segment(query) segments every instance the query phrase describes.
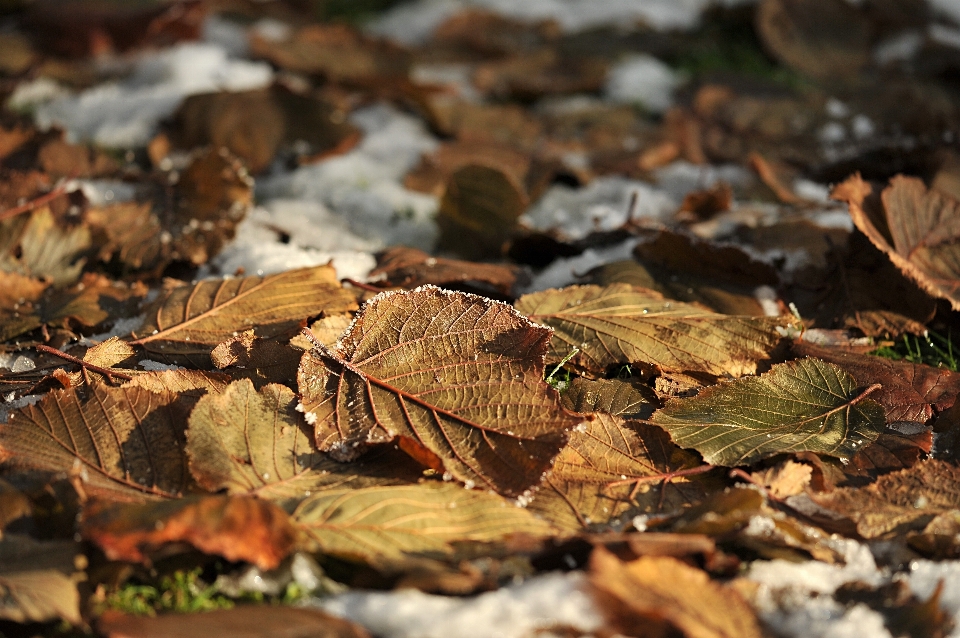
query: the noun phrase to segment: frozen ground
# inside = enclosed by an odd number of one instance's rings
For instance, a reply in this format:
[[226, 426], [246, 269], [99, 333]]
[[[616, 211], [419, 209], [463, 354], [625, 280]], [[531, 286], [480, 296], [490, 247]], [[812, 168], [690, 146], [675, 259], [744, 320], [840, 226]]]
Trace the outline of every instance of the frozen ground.
[[[419, 119], [381, 103], [358, 109], [351, 117], [365, 134], [360, 144], [348, 153], [288, 172], [278, 168], [256, 184], [257, 206], [239, 228], [237, 236], [203, 274], [275, 272], [332, 261], [341, 277], [364, 279], [375, 264], [373, 252], [400, 243], [430, 250], [436, 238], [437, 198], [403, 188], [403, 176], [439, 143]], [[62, 87], [40, 81], [21, 87], [13, 97], [18, 108], [34, 108], [39, 125], [63, 125], [72, 138], [114, 147], [143, 146], [153, 134], [159, 121], [172, 113], [187, 95], [222, 89], [238, 90], [266, 86], [274, 77], [269, 65], [244, 59], [246, 44], [241, 29], [214, 17], [207, 25], [204, 40], [125, 61], [131, 72], [123, 79], [73, 94]], [[388, 638], [483, 637], [523, 638], [544, 633], [551, 625], [567, 625], [588, 632], [600, 626], [600, 613], [583, 589], [583, 574], [545, 574], [497, 591], [466, 598], [432, 596], [413, 591], [353, 592], [316, 600], [314, 604], [364, 624], [375, 633]], [[941, 605], [960, 619], [960, 562], [916, 562], [902, 575], [878, 568], [868, 548], [854, 541], [836, 541], [848, 560], [844, 567], [811, 562], [757, 561], [745, 575], [760, 585], [756, 600], [763, 619], [783, 636], [889, 636], [878, 613], [862, 605], [846, 608], [831, 597], [839, 585], [856, 580], [877, 585], [894, 578], [904, 580], [919, 597], [928, 598], [941, 578], [946, 582]], [[593, 231], [614, 229], [625, 221], [632, 195], [637, 195], [633, 216], [665, 223], [688, 192], [723, 181], [744, 188], [756, 178], [737, 166], [702, 167], [678, 162], [659, 170], [652, 184], [615, 177], [599, 178], [581, 190], [555, 185], [533, 204], [523, 220], [529, 226], [578, 240]], [[554, 18], [568, 31], [641, 20], [662, 30], [695, 26], [703, 9], [718, 0], [422, 0], [394, 10], [373, 24], [370, 30], [406, 42], [422, 41], [440, 21], [466, 5], [480, 6], [521, 18]], [[681, 79], [654, 57], [625, 58], [612, 72], [602, 98], [614, 102], [639, 102], [652, 111], [666, 110]], [[535, 275], [525, 292], [567, 284], [596, 265], [630, 257], [634, 239], [616, 245], [591, 249], [576, 257], [559, 260]], [[824, 227], [850, 226], [849, 217], [825, 203], [826, 186], [802, 180], [795, 185], [797, 195], [824, 205], [811, 211], [808, 218]], [[93, 201], [118, 201], [132, 196], [121, 183], [89, 182], [83, 186]], [[756, 224], [774, 223], [780, 215], [776, 206], [761, 208], [737, 201], [728, 222], [750, 215]], [[831, 105], [842, 125], [823, 132], [825, 143], [858, 131], [854, 116]], [[33, 364], [29, 359], [0, 355], [0, 367], [17, 370]], [[934, 0], [944, 14], [960, 16], [959, 0]], [[723, 220], [701, 231], [707, 236], [724, 234]], [[12, 404], [0, 402], [0, 422]], [[462, 74], [447, 70], [450, 81], [462, 81]]]

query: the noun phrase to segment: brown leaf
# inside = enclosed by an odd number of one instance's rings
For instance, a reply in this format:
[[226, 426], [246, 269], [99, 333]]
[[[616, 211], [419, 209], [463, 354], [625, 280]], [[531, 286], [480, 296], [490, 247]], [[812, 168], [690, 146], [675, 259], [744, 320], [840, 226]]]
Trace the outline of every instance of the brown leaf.
[[751, 473], [751, 477], [760, 485], [764, 486], [775, 499], [782, 499], [802, 493], [811, 482], [813, 469], [808, 465], [789, 460], [760, 472]]
[[960, 390], [960, 373], [925, 365], [891, 360], [875, 356], [850, 353], [834, 348], [826, 348], [802, 341], [795, 341], [790, 348], [795, 355], [817, 358], [836, 364], [848, 372], [862, 385], [879, 383], [883, 386], [870, 397], [881, 404], [885, 410], [887, 422], [908, 421], [927, 423], [934, 415], [952, 407]]
[[718, 182], [714, 187], [689, 193], [684, 198], [679, 210], [680, 213], [689, 213], [694, 221], [700, 221], [708, 219], [721, 212], [730, 210], [733, 202], [733, 190], [727, 182]]
[[296, 409], [297, 399], [290, 389], [277, 384], [268, 385], [257, 392], [249, 379], [231, 383], [222, 393], [201, 398], [190, 415], [186, 451], [190, 460], [190, 470], [200, 485], [211, 492], [225, 490], [231, 494], [247, 494], [273, 500], [300, 498], [335, 481], [328, 467], [340, 465], [315, 449], [312, 434]]
[[192, 399], [194, 402], [207, 392], [214, 393], [222, 392], [232, 380], [230, 376], [222, 373], [182, 369], [160, 371], [139, 374], [132, 380], [124, 384], [125, 388], [140, 389], [155, 393], [163, 393], [170, 392], [176, 394], [182, 399]]
[[87, 274], [79, 284], [64, 289], [48, 288], [43, 296], [33, 301], [28, 299], [17, 307], [0, 308], [0, 341], [5, 341], [45, 325], [52, 327], [96, 326], [110, 318], [127, 316], [134, 312], [138, 301], [146, 292], [146, 288], [136, 283], [129, 287], [98, 275]]
[[162, 267], [168, 260], [170, 245], [162, 240], [163, 229], [151, 202], [124, 202], [106, 206], [93, 208], [87, 211], [86, 218], [89, 224], [103, 234], [103, 239], [100, 243], [98, 257], [105, 262], [115, 258], [128, 268], [136, 270], [144, 269], [148, 270]]
[[515, 181], [507, 172], [495, 167], [480, 165], [468, 165], [454, 172], [447, 181], [437, 220], [441, 233], [438, 246], [453, 251], [465, 257], [475, 259], [499, 256], [503, 246], [516, 227], [518, 218], [527, 207], [528, 201], [523, 186]]
[[97, 629], [108, 638], [207, 638], [218, 635], [236, 638], [352, 638], [370, 638], [369, 634], [361, 627], [346, 620], [332, 616], [320, 610], [283, 606], [257, 605], [245, 605], [230, 609], [188, 614], [171, 614], [155, 617], [134, 616], [111, 610], [103, 613], [97, 620]]
[[700, 460], [697, 455], [683, 450], [672, 443], [668, 435], [659, 428], [626, 419], [630, 417], [647, 418], [657, 403], [648, 390], [643, 392], [623, 381], [612, 380], [590, 381], [576, 378], [563, 399], [564, 406], [579, 412], [596, 412], [594, 419], [571, 432], [568, 443], [556, 457], [551, 471], [528, 508], [561, 527], [577, 529], [593, 525], [604, 525], [638, 514], [671, 511], [701, 498], [710, 486], [696, 479], [688, 480], [684, 475], [687, 470], [699, 471]]
[[294, 386], [303, 349], [290, 344], [272, 339], [262, 339], [255, 336], [255, 331], [251, 329], [217, 345], [211, 353], [211, 360], [217, 369], [225, 369], [235, 378], [249, 378], [259, 388], [267, 383], [278, 383]]
[[285, 39], [268, 39], [254, 32], [251, 37], [251, 50], [255, 56], [265, 58], [284, 69], [295, 72], [321, 75], [335, 82], [351, 82], [372, 85], [381, 77], [407, 78], [410, 63], [409, 54], [398, 45], [368, 37], [357, 30], [344, 24], [313, 24], [301, 28]]
[[383, 274], [389, 285], [407, 288], [413, 288], [426, 284], [431, 284], [448, 287], [452, 284], [473, 282], [487, 284], [504, 295], [510, 295], [519, 270], [516, 266], [508, 265], [488, 264], [433, 257], [422, 251], [412, 248], [399, 246], [390, 248], [378, 255], [378, 265], [370, 274], [371, 279]]
[[23, 536], [5, 535], [0, 542], [0, 619], [23, 623], [63, 620], [76, 625], [81, 623], [80, 596], [77, 590], [75, 574], [75, 559], [81, 553], [78, 544], [73, 542], [57, 541], [40, 542]]
[[767, 49], [784, 64], [802, 73], [818, 78], [851, 78], [870, 60], [870, 28], [862, 13], [842, 0], [764, 0], [758, 9], [756, 17], [757, 31]]
[[758, 361], [766, 357], [780, 339], [775, 328], [784, 321], [774, 318], [729, 316], [713, 313], [695, 306], [666, 299], [654, 291], [625, 284], [613, 284], [608, 286], [573, 286], [525, 295], [516, 302], [517, 309], [532, 319], [555, 329], [549, 356], [549, 361], [560, 361], [575, 348], [580, 349], [571, 360], [572, 364], [594, 375], [603, 375], [611, 365], [645, 363], [665, 370], [696, 371], [737, 376], [754, 372]]
[[[253, 183], [242, 163], [224, 148], [211, 148], [197, 154], [189, 165], [180, 174], [174, 193], [173, 210], [166, 214], [172, 218], [166, 229], [172, 234], [170, 259], [182, 259], [197, 265], [203, 264], [218, 253], [224, 244], [233, 238], [236, 227], [244, 217], [253, 199]], [[157, 201], [165, 201], [167, 197], [159, 196]]]
[[365, 444], [389, 441], [399, 437], [402, 449], [434, 469], [444, 469], [460, 480], [510, 495], [518, 495], [538, 481], [565, 440], [565, 432], [580, 420], [560, 408], [556, 393], [543, 382], [543, 359], [550, 332], [527, 321], [507, 305], [473, 295], [443, 291], [430, 285], [411, 292], [383, 293], [366, 303], [351, 327], [332, 350], [325, 353], [314, 350], [304, 356], [299, 375], [302, 409], [316, 426], [317, 446], [346, 461], [360, 455]]
[[420, 165], [404, 177], [404, 185], [409, 189], [432, 194], [442, 198], [445, 184], [455, 172], [469, 165], [495, 166], [511, 176], [516, 183], [524, 184], [530, 171], [532, 159], [529, 153], [518, 149], [511, 145], [494, 141], [477, 140], [473, 141], [457, 141], [441, 145], [432, 155], [424, 155]]
[[603, 610], [619, 632], [636, 636], [666, 636], [678, 633], [689, 638], [759, 638], [764, 635], [752, 608], [733, 588], [715, 583], [706, 573], [672, 557], [662, 556], [647, 556], [625, 563], [599, 546], [593, 550], [590, 562], [590, 582], [600, 595]]
[[[353, 321], [353, 314], [336, 314], [319, 319], [309, 326], [310, 331], [316, 339], [328, 347], [332, 347]], [[290, 345], [302, 351], [313, 349], [313, 344], [302, 332], [290, 340]]]
[[903, 533], [912, 529], [921, 529], [938, 514], [960, 508], [960, 468], [939, 460], [929, 459], [918, 463], [910, 468], [882, 476], [874, 483], [860, 488], [840, 488], [828, 493], [811, 494], [811, 498], [819, 505], [851, 519], [856, 523], [858, 532], [868, 539]]
[[82, 145], [69, 143], [62, 139], [54, 139], [42, 145], [37, 154], [37, 163], [47, 173], [53, 176], [74, 178], [79, 177], [95, 177], [115, 173], [119, 168], [118, 164], [108, 155], [95, 149]]
[[84, 508], [81, 530], [83, 538], [97, 545], [109, 559], [150, 564], [152, 555], [173, 543], [186, 543], [205, 553], [221, 556], [231, 561], [247, 561], [265, 570], [274, 569], [295, 548], [299, 534], [283, 510], [267, 501], [241, 496], [203, 496], [140, 504], [97, 501]]
[[0, 235], [4, 236], [0, 241], [0, 269], [32, 277], [41, 278], [60, 285], [70, 284], [77, 280], [86, 261], [85, 256], [92, 244], [90, 230], [84, 225], [68, 224], [56, 218], [47, 205], [20, 219], [16, 218], [0, 221]]
[[512, 536], [523, 535], [540, 538], [558, 535], [558, 530], [507, 499], [488, 491], [468, 490], [451, 483], [426, 482], [421, 484], [327, 489], [312, 495], [298, 505], [292, 516], [316, 549], [326, 554], [385, 567], [411, 557], [441, 559], [455, 556], [457, 544], [503, 542]]
[[300, 140], [310, 145], [310, 155], [317, 155], [346, 150], [359, 140], [360, 133], [333, 105], [306, 95], [299, 95], [277, 85], [271, 88], [236, 93], [220, 92], [195, 95], [188, 97], [174, 116], [177, 134], [174, 139], [180, 147], [188, 149], [209, 144], [226, 148], [245, 161], [251, 172], [258, 173], [269, 166], [281, 144]]
[[875, 208], [868, 210], [875, 202], [868, 200], [872, 188], [856, 174], [834, 189], [830, 197], [847, 202], [855, 224], [902, 272], [912, 279], [931, 296], [948, 300], [955, 311], [960, 309], [960, 202], [945, 194], [934, 190], [928, 191], [920, 179], [899, 175], [893, 178], [881, 194], [882, 211]]
[[8, 526], [12, 523], [32, 517], [32, 506], [30, 500], [26, 495], [4, 479], [0, 478], [0, 538], [2, 538]]
[[545, 96], [574, 93], [595, 93], [600, 91], [606, 78], [608, 63], [599, 57], [583, 56], [566, 56], [554, 48], [545, 48], [478, 65], [473, 76], [473, 83], [478, 89], [497, 98], [511, 98], [522, 101], [531, 101]]
[[184, 453], [184, 414], [173, 392], [154, 393], [134, 387], [116, 388], [92, 383], [84, 400], [77, 389], [50, 392], [38, 404], [25, 407], [10, 415], [8, 423], [0, 426], [0, 460], [15, 467], [37, 469], [51, 474], [68, 473], [87, 494], [122, 500], [138, 500], [179, 496], [190, 487], [190, 478]]
[[145, 347], [149, 353], [168, 359], [189, 361], [198, 367], [209, 367], [209, 354], [216, 345], [237, 333], [253, 328], [260, 337], [276, 336], [290, 329], [308, 317], [326, 313], [338, 313], [356, 309], [356, 300], [340, 286], [333, 268], [328, 265], [292, 270], [273, 275], [201, 281], [195, 284], [178, 286], [161, 295], [146, 311], [147, 318], [139, 334], [144, 335], [132, 343]]

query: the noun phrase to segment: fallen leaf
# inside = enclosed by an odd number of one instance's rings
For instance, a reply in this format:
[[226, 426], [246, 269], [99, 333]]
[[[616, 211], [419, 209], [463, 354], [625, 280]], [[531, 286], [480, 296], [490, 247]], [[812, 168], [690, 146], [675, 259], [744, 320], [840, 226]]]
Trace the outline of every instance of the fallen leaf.
[[809, 495], [817, 504], [854, 521], [860, 534], [867, 539], [886, 537], [893, 534], [901, 534], [912, 529], [921, 529], [937, 515], [960, 508], [960, 469], [953, 465], [936, 459], [930, 459], [920, 462], [910, 468], [881, 476], [876, 482], [864, 487], [850, 488], [840, 488], [828, 493], [817, 493]]
[[168, 614], [156, 617], [134, 616], [111, 610], [106, 611], [97, 618], [97, 629], [108, 638], [207, 638], [218, 635], [242, 638], [370, 638], [370, 634], [360, 626], [319, 610], [286, 606], [256, 605], [245, 605], [229, 609], [187, 614]]
[[0, 538], [10, 531], [6, 529], [10, 524], [32, 518], [33, 508], [29, 499], [26, 495], [7, 481], [0, 477]]
[[70, 284], [77, 280], [86, 262], [85, 256], [92, 245], [90, 231], [85, 225], [69, 225], [55, 218], [49, 207], [45, 206], [30, 213], [25, 224], [16, 218], [0, 222], [0, 229], [6, 237], [0, 244], [0, 269], [46, 280], [59, 285]]
[[255, 336], [255, 331], [251, 329], [217, 345], [211, 353], [211, 360], [216, 368], [225, 370], [235, 378], [248, 378], [259, 388], [268, 383], [277, 383], [294, 386], [303, 349], [299, 349], [292, 344], [272, 339], [263, 339]]
[[692, 221], [700, 221], [708, 219], [721, 212], [730, 210], [733, 202], [733, 190], [727, 182], [719, 182], [711, 188], [691, 192], [685, 196], [680, 206], [679, 213], [687, 213], [692, 217]]
[[42, 297], [32, 301], [28, 299], [17, 307], [0, 308], [0, 341], [5, 341], [43, 326], [69, 328], [77, 326], [94, 327], [113, 317], [125, 317], [135, 312], [137, 303], [147, 290], [138, 284], [128, 286], [99, 275], [86, 274], [80, 283], [68, 288], [47, 288]]
[[568, 443], [556, 457], [552, 470], [536, 493], [529, 507], [535, 513], [561, 527], [575, 529], [596, 525], [603, 525], [635, 515], [674, 510], [703, 496], [708, 487], [697, 479], [689, 480], [684, 476], [702, 464], [697, 456], [674, 445], [667, 434], [657, 427], [625, 419], [646, 418], [658, 403], [648, 390], [642, 391], [626, 382], [614, 380], [589, 381], [576, 378], [563, 398], [564, 406], [576, 412], [595, 412], [593, 420], [580, 426], [570, 433]]
[[222, 393], [206, 395], [199, 400], [190, 415], [186, 449], [192, 474], [201, 486], [211, 492], [225, 490], [231, 494], [247, 494], [273, 500], [301, 498], [331, 482], [328, 466], [339, 465], [314, 448], [313, 437], [302, 417], [296, 410], [297, 398], [289, 388], [276, 384], [267, 385], [258, 392], [249, 380], [244, 379], [230, 384]]
[[955, 402], [960, 389], [960, 373], [926, 365], [886, 359], [876, 356], [851, 353], [834, 348], [825, 348], [802, 341], [794, 341], [790, 348], [795, 355], [817, 358], [839, 366], [863, 383], [879, 383], [883, 386], [870, 397], [884, 407], [887, 422], [908, 421], [926, 423], [935, 415], [951, 407]]
[[293, 512], [292, 517], [321, 553], [382, 566], [412, 556], [441, 559], [454, 555], [456, 543], [503, 541], [513, 535], [544, 537], [557, 535], [559, 531], [503, 497], [480, 490], [466, 490], [455, 484], [422, 483], [418, 485], [336, 489], [322, 491], [307, 498]]
[[68, 143], [65, 139], [57, 138], [43, 144], [37, 154], [37, 162], [41, 169], [52, 176], [74, 178], [81, 177], [88, 178], [105, 176], [118, 171], [119, 166], [110, 156], [103, 152], [85, 145]]
[[882, 406], [867, 398], [876, 388], [859, 389], [852, 377], [837, 366], [812, 358], [773, 366], [771, 370], [757, 377], [748, 377], [702, 390], [696, 397], [670, 400], [663, 409], [653, 415], [650, 422], [664, 428], [679, 446], [699, 450], [707, 463], [726, 466], [747, 465], [778, 453], [808, 451], [846, 459], [877, 439], [885, 423]]
[[165, 231], [153, 209], [153, 203], [132, 201], [94, 208], [87, 211], [86, 218], [91, 227], [100, 231], [103, 236], [98, 248], [98, 256], [103, 262], [117, 259], [128, 268], [135, 270], [148, 270], [160, 268], [168, 262], [170, 250], [169, 241], [165, 243], [162, 236]]
[[140, 504], [97, 501], [84, 507], [80, 530], [84, 539], [97, 545], [109, 559], [150, 564], [152, 556], [170, 544], [186, 543], [205, 553], [221, 556], [231, 561], [247, 561], [264, 570], [274, 569], [294, 548], [298, 540], [298, 532], [282, 509], [266, 501], [242, 496], [203, 496]]
[[15, 467], [35, 469], [52, 474], [65, 473], [73, 477], [87, 494], [122, 500], [176, 497], [188, 490], [191, 482], [184, 453], [184, 415], [177, 403], [177, 395], [171, 392], [153, 393], [137, 388], [116, 388], [94, 383], [89, 386], [87, 399], [76, 389], [53, 391], [36, 404], [24, 407], [11, 414], [7, 423], [0, 425], [0, 460]]
[[787, 66], [815, 78], [849, 79], [856, 75], [870, 60], [870, 28], [862, 13], [842, 0], [764, 0], [759, 6], [756, 16], [757, 31], [766, 49]]
[[[165, 229], [171, 233], [169, 258], [186, 260], [196, 265], [202, 265], [217, 254], [224, 245], [234, 237], [236, 226], [242, 221], [253, 200], [253, 182], [242, 163], [224, 147], [207, 149], [196, 154], [188, 166], [181, 172], [173, 193], [171, 210], [163, 211], [162, 217], [169, 219]], [[158, 192], [157, 201], [167, 201], [171, 195]]]
[[782, 499], [803, 493], [811, 481], [813, 470], [811, 466], [788, 459], [782, 463], [760, 472], [751, 473], [751, 477], [760, 485], [764, 486], [775, 499]]
[[141, 373], [136, 376], [130, 381], [124, 384], [125, 388], [136, 388], [156, 393], [172, 392], [182, 399], [192, 399], [194, 402], [207, 392], [216, 393], [222, 392], [228, 385], [232, 379], [228, 374], [179, 368], [180, 369]]
[[847, 202], [854, 223], [903, 273], [913, 280], [931, 296], [948, 300], [955, 311], [960, 309], [960, 202], [941, 192], [934, 190], [928, 191], [920, 179], [899, 175], [893, 178], [881, 194], [882, 209], [870, 198], [871, 188], [857, 173], [833, 189], [832, 198]]
[[198, 367], [209, 367], [209, 354], [216, 345], [237, 333], [253, 328], [259, 336], [277, 336], [309, 317], [325, 313], [337, 313], [356, 309], [356, 300], [341, 287], [331, 266], [318, 266], [311, 268], [292, 270], [272, 275], [200, 281], [194, 284], [178, 286], [161, 295], [146, 311], [146, 320], [133, 344], [142, 346], [150, 353], [167, 359], [189, 361]]
[[452, 284], [467, 283], [478, 283], [487, 285], [504, 295], [510, 295], [519, 271], [517, 267], [510, 265], [488, 264], [433, 257], [422, 251], [412, 248], [398, 246], [390, 248], [378, 255], [377, 267], [368, 274], [371, 279], [382, 276], [389, 285], [407, 288], [413, 288], [426, 284], [431, 284], [448, 287]]
[[715, 583], [705, 572], [670, 556], [646, 556], [624, 563], [602, 547], [593, 549], [590, 561], [590, 582], [597, 592], [601, 608], [618, 631], [628, 635], [672, 635], [676, 632], [689, 638], [758, 638], [764, 635], [753, 609], [733, 588]]
[[382, 293], [365, 304], [352, 325], [332, 350], [305, 353], [298, 378], [303, 412], [315, 427], [317, 446], [342, 461], [356, 458], [367, 444], [400, 439], [400, 447], [431, 468], [445, 470], [459, 480], [510, 495], [518, 495], [537, 483], [566, 439], [566, 431], [582, 420], [560, 408], [557, 394], [543, 380], [543, 358], [551, 331], [530, 323], [509, 306], [482, 297], [425, 286], [410, 292]]
[[439, 246], [468, 258], [500, 257], [503, 246], [517, 226], [517, 220], [527, 207], [528, 201], [522, 185], [518, 183], [506, 172], [494, 167], [479, 165], [468, 165], [454, 172], [447, 181], [437, 218], [440, 233]]
[[728, 316], [714, 313], [692, 305], [666, 299], [654, 291], [625, 284], [614, 284], [604, 287], [589, 285], [543, 291], [523, 296], [516, 303], [517, 309], [535, 321], [555, 329], [548, 361], [561, 361], [575, 348], [580, 349], [570, 360], [573, 365], [595, 375], [603, 375], [612, 365], [646, 363], [665, 370], [705, 372], [738, 376], [755, 372], [757, 360], [764, 359], [780, 339], [776, 329], [784, 321], [776, 318]]
[[[353, 320], [353, 314], [333, 314], [319, 319], [309, 326], [310, 331], [317, 340], [329, 347], [333, 347], [342, 334], [347, 330]], [[313, 348], [313, 343], [301, 333], [290, 339], [290, 345], [301, 350], [309, 350]]]
[[77, 589], [75, 559], [81, 553], [77, 543], [66, 541], [37, 541], [25, 536], [5, 535], [0, 542], [0, 619], [23, 623], [36, 623], [61, 620], [77, 625], [81, 624], [80, 597]]

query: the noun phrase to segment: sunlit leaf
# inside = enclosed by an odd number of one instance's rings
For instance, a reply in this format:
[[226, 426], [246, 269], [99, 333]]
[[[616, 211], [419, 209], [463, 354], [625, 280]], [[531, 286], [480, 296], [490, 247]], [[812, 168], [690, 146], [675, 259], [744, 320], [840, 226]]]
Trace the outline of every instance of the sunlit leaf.
[[689, 370], [737, 376], [755, 371], [757, 361], [765, 358], [780, 339], [776, 329], [783, 321], [775, 318], [729, 316], [713, 313], [696, 306], [665, 299], [657, 292], [625, 284], [614, 284], [607, 286], [573, 286], [530, 294], [520, 298], [516, 304], [517, 309], [539, 323], [552, 327], [555, 331], [548, 359], [558, 362], [575, 348], [580, 349], [570, 362], [595, 375], [603, 374], [610, 365], [646, 362], [665, 370]]
[[355, 299], [340, 286], [333, 268], [329, 266], [292, 270], [272, 275], [202, 281], [194, 284], [179, 286], [167, 291], [147, 311], [147, 318], [135, 343], [144, 347], [152, 354], [171, 359], [191, 361], [198, 367], [209, 367], [209, 353], [216, 345], [240, 332], [253, 328], [259, 336], [275, 336], [296, 326], [298, 322], [322, 313], [338, 313], [357, 308]]
[[399, 437], [403, 449], [428, 466], [449, 472], [461, 481], [515, 496], [537, 483], [566, 438], [565, 431], [582, 420], [560, 408], [557, 395], [543, 380], [543, 358], [551, 331], [530, 323], [507, 305], [473, 295], [448, 292], [429, 286], [405, 293], [383, 293], [368, 302], [333, 350], [306, 353], [298, 376], [303, 410], [315, 425], [318, 447], [345, 461], [357, 457], [365, 444], [389, 441]]
[[807, 451], [848, 459], [860, 449], [877, 439], [885, 424], [882, 406], [865, 397], [875, 388], [859, 389], [853, 378], [837, 366], [813, 358], [777, 365], [763, 375], [741, 379], [702, 390], [697, 397], [670, 400], [650, 421], [667, 430], [678, 445], [698, 450], [709, 464], [729, 466], [744, 465], [778, 453]]
[[11, 466], [72, 475], [87, 494], [123, 500], [178, 496], [188, 489], [191, 482], [183, 451], [184, 441], [185, 414], [176, 394], [171, 392], [155, 393], [134, 387], [116, 388], [94, 383], [89, 386], [87, 399], [76, 389], [51, 392], [35, 405], [24, 407], [10, 415], [8, 423], [0, 426], [0, 459]]
[[221, 556], [232, 561], [247, 561], [263, 569], [274, 569], [294, 548], [298, 539], [298, 533], [283, 510], [267, 501], [239, 496], [206, 496], [147, 503], [120, 503], [97, 501], [84, 508], [81, 533], [85, 539], [94, 543], [112, 560], [149, 563], [155, 553], [170, 544], [186, 543], [205, 553]]
[[425, 483], [411, 486], [381, 486], [357, 489], [339, 489], [320, 492], [303, 501], [293, 514], [294, 519], [322, 553], [374, 563], [395, 560], [412, 555], [436, 558], [452, 555], [456, 542], [495, 542], [519, 534], [544, 537], [557, 534], [557, 530], [511, 502], [497, 495], [479, 490], [466, 490], [457, 485], [448, 483]]
[[601, 607], [616, 629], [625, 635], [680, 635], [690, 638], [759, 638], [764, 635], [752, 608], [732, 587], [713, 582], [707, 573], [670, 556], [644, 556], [629, 562], [623, 562], [604, 548], [595, 548], [591, 556], [590, 567], [591, 584], [601, 592]]

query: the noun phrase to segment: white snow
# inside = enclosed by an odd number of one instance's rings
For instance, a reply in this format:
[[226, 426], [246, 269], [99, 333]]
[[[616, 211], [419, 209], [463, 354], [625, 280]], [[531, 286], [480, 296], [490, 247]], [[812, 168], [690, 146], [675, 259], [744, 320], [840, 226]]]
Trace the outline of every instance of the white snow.
[[159, 362], [147, 359], [139, 362], [139, 364], [144, 370], [152, 372], [159, 372], [182, 369], [180, 366]]
[[221, 90], [240, 91], [261, 88], [270, 84], [274, 73], [266, 63], [232, 59], [222, 45], [211, 43], [184, 43], [165, 50], [144, 52], [135, 63], [132, 74], [124, 80], [102, 84], [68, 97], [63, 97], [41, 105], [36, 110], [36, 122], [42, 129], [55, 125], [65, 128], [71, 141], [91, 141], [106, 147], [131, 148], [145, 145], [152, 137], [160, 120], [173, 114], [184, 98], [190, 95]]
[[[402, 179], [420, 160], [421, 156], [435, 149], [438, 143], [420, 120], [381, 103], [355, 112], [350, 119], [366, 132], [363, 141], [352, 151], [315, 164], [301, 167], [290, 173], [264, 179], [258, 184], [257, 195], [267, 204], [274, 199], [296, 199], [319, 203], [344, 220], [353, 236], [368, 241], [371, 249], [400, 244], [428, 250], [432, 248], [438, 232], [434, 220], [438, 204], [436, 197], [411, 191], [403, 187]], [[331, 237], [329, 244], [339, 244], [337, 237]]]
[[923, 35], [915, 31], [907, 31], [880, 42], [874, 49], [873, 57], [876, 63], [881, 66], [897, 61], [907, 61], [913, 59], [922, 47], [924, 42]]
[[580, 239], [596, 231], [608, 231], [618, 228], [628, 221], [632, 196], [636, 193], [636, 202], [633, 212], [634, 219], [644, 218], [657, 221], [666, 221], [678, 206], [677, 202], [667, 194], [644, 182], [617, 176], [608, 176], [595, 179], [584, 187], [576, 188], [561, 184], [551, 186], [547, 191], [520, 219], [521, 223], [536, 230], [558, 232], [562, 237], [573, 240]]
[[557, 259], [542, 271], [534, 276], [529, 284], [521, 289], [519, 294], [524, 294], [552, 288], [558, 288], [579, 282], [578, 277], [595, 267], [609, 263], [632, 258], [632, 250], [641, 241], [637, 238], [630, 238], [616, 245], [595, 249], [591, 248], [576, 256]]
[[960, 25], [960, 1], [956, 0], [928, 0], [928, 4], [938, 13], [954, 22], [955, 24]]
[[729, 6], [750, 3], [756, 0], [526, 0], [520, 3], [513, 0], [420, 0], [416, 2], [402, 4], [380, 17], [368, 27], [371, 32], [408, 44], [420, 44], [427, 40], [437, 26], [455, 13], [469, 7], [483, 8], [516, 19], [531, 21], [552, 19], [557, 21], [564, 30], [573, 32], [600, 27], [628, 27], [640, 22], [659, 30], [681, 30], [695, 28], [699, 23], [701, 13], [710, 6], [716, 4]]
[[607, 99], [617, 103], [638, 104], [655, 113], [663, 113], [673, 104], [673, 91], [681, 82], [680, 77], [665, 63], [652, 56], [644, 54], [630, 55], [611, 67], [608, 73], [604, 94]]
[[7, 107], [15, 111], [29, 111], [41, 104], [70, 96], [70, 91], [55, 80], [47, 77], [39, 77], [34, 80], [20, 83], [7, 100]]
[[748, 186], [756, 181], [754, 175], [744, 167], [732, 164], [716, 165], [699, 165], [684, 161], [676, 161], [654, 171], [654, 177], [659, 188], [665, 191], [679, 203], [688, 194], [693, 191], [711, 188], [719, 182], [724, 182], [734, 187]]
[[954, 616], [956, 625], [949, 637], [954, 638], [960, 638], [960, 561], [944, 561], [936, 562], [924, 560], [919, 560], [911, 562], [909, 574], [897, 576], [906, 581], [914, 595], [923, 600], [928, 600], [942, 579], [944, 588], [941, 594], [940, 605], [943, 610]]
[[955, 48], [960, 48], [960, 29], [953, 27], [937, 23], [929, 25], [928, 32], [930, 39], [939, 44]]
[[29, 357], [25, 355], [17, 353], [0, 353], [0, 369], [7, 369], [14, 373], [25, 372], [36, 368], [35, 362]]
[[9, 414], [15, 410], [22, 408], [26, 406], [35, 404], [41, 400], [44, 395], [27, 395], [17, 399], [11, 399], [5, 396], [0, 403], [0, 424], [8, 423]]
[[372, 634], [385, 638], [535, 638], [540, 630], [553, 626], [567, 625], [586, 633], [601, 628], [603, 621], [599, 611], [585, 588], [587, 580], [582, 572], [546, 574], [490, 592], [471, 597], [460, 598], [432, 595], [413, 590], [403, 590], [392, 592], [348, 592], [311, 603], [330, 613], [363, 624]]

